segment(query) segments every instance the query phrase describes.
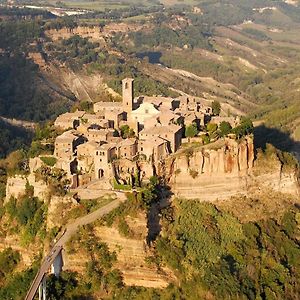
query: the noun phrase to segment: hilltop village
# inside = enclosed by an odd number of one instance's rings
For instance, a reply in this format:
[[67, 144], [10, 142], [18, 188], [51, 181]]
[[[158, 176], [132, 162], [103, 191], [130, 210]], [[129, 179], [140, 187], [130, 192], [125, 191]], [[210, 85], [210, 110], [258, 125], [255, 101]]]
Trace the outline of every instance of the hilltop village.
[[[65, 132], [56, 138], [54, 155], [57, 161], [55, 166], [64, 170], [72, 181], [72, 187], [76, 188], [93, 180], [100, 179], [109, 185], [114, 177], [117, 181], [123, 178], [122, 183], [128, 184], [124, 178], [130, 178], [136, 171], [136, 163], [139, 162], [139, 167], [143, 177], [148, 178], [155, 174], [155, 165], [178, 151], [183, 143], [192, 141], [202, 142], [201, 132], [208, 123], [219, 124], [227, 121], [234, 129], [240, 122], [239, 117], [225, 117], [215, 116], [211, 107], [205, 105], [199, 100], [185, 96], [175, 98], [156, 96], [139, 96], [134, 98], [134, 80], [130, 78], [122, 80], [123, 102], [98, 102], [93, 105], [94, 114], [83, 111], [61, 114], [53, 124]], [[197, 136], [190, 138], [185, 137], [185, 130], [189, 125], [197, 129]], [[121, 176], [121, 172], [128, 176]]]

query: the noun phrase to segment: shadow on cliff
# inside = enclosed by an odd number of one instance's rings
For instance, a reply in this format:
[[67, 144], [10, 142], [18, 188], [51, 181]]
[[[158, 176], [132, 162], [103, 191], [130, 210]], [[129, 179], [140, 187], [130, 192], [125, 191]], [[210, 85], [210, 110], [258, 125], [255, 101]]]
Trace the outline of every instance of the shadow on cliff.
[[265, 150], [267, 144], [270, 144], [274, 146], [278, 149], [282, 151], [286, 151], [288, 152], [295, 151], [295, 149], [299, 149], [300, 152], [300, 142], [295, 141], [288, 132], [284, 132], [280, 130], [275, 128], [271, 128], [264, 125], [261, 125], [254, 128], [254, 144], [256, 149], [259, 148]]
[[161, 226], [160, 222], [161, 216], [161, 210], [166, 207], [169, 206], [172, 193], [170, 189], [167, 186], [163, 185], [165, 186], [160, 186], [158, 195], [159, 201], [155, 203], [152, 204], [148, 212], [147, 217], [147, 224], [148, 230], [147, 243], [150, 244], [154, 241], [155, 241], [158, 235], [160, 234], [161, 230]]

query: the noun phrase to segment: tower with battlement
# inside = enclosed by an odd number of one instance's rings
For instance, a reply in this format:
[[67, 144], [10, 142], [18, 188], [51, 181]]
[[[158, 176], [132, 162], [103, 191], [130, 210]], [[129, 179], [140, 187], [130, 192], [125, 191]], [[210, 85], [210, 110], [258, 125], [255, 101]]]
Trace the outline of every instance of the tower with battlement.
[[130, 113], [133, 109], [133, 85], [134, 79], [130, 78], [126, 78], [122, 80], [122, 88], [123, 104], [123, 108], [125, 112]]

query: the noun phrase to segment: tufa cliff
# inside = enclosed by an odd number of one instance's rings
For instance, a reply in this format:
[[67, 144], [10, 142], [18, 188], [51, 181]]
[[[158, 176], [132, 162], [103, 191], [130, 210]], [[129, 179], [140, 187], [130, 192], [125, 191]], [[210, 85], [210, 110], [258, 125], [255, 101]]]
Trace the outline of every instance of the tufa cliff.
[[281, 163], [277, 161], [272, 162], [272, 167], [264, 172], [257, 172], [258, 166], [258, 162], [255, 156], [253, 141], [253, 137], [247, 137], [240, 141], [229, 139], [225, 139], [214, 144], [202, 147], [187, 148], [172, 156], [164, 163], [158, 165], [158, 172], [160, 176], [164, 177], [171, 188], [174, 196], [188, 198], [197, 198], [202, 201], [213, 201], [219, 199], [225, 199], [237, 194], [246, 194], [250, 192], [251, 188], [255, 187], [259, 189], [266, 186], [280, 192], [299, 195], [297, 177], [294, 170], [290, 170], [283, 172]]

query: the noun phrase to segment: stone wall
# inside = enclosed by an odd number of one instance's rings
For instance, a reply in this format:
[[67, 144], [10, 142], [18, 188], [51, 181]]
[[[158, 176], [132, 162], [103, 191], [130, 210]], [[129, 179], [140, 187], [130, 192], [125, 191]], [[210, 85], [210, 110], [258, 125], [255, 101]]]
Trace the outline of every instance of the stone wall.
[[40, 200], [44, 200], [46, 199], [48, 190], [46, 184], [42, 181], [36, 181], [34, 173], [42, 164], [41, 160], [37, 156], [37, 158], [30, 159], [29, 163], [30, 173], [28, 176], [22, 175], [16, 175], [12, 177], [8, 177], [7, 179], [6, 190], [6, 197], [5, 202], [7, 202], [11, 197], [12, 196], [16, 198], [17, 198], [25, 194], [26, 186], [27, 181], [30, 185], [34, 187], [34, 196], [40, 198]]
[[25, 193], [25, 188], [27, 180], [25, 176], [15, 176], [13, 177], [9, 177], [7, 178], [6, 191], [6, 197], [5, 202], [9, 201], [10, 198], [13, 197], [17, 198], [21, 196]]
[[36, 182], [35, 180], [35, 176], [32, 174], [28, 175], [30, 176], [25, 176], [17, 175], [13, 177], [8, 177], [7, 182], [6, 189], [6, 193], [5, 204], [12, 196], [16, 198], [17, 198], [25, 194], [26, 188], [26, 183], [28, 182], [34, 189], [34, 196], [40, 198], [40, 200], [45, 200], [47, 196], [47, 187], [45, 183], [41, 181]]

